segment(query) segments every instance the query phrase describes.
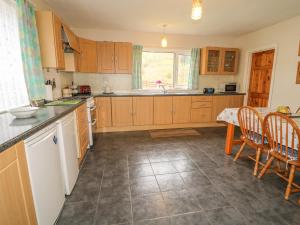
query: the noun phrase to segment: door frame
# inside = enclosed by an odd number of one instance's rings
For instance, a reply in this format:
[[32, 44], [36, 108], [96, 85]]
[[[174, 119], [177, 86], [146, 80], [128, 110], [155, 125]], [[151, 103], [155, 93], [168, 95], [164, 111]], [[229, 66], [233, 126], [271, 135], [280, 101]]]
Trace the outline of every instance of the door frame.
[[245, 73], [246, 75], [244, 78], [244, 89], [246, 93], [244, 100], [244, 102], [245, 106], [248, 102], [248, 97], [249, 91], [248, 93], [249, 88], [251, 72], [252, 64], [252, 57], [254, 53], [266, 51], [275, 49], [274, 50], [274, 57], [272, 71], [271, 79], [269, 96], [268, 103], [268, 107], [271, 107], [272, 100], [273, 94], [274, 85], [275, 81], [275, 72], [277, 63], [278, 45], [276, 44], [271, 44], [273, 45], [264, 46], [249, 50], [247, 50], [246, 61]]

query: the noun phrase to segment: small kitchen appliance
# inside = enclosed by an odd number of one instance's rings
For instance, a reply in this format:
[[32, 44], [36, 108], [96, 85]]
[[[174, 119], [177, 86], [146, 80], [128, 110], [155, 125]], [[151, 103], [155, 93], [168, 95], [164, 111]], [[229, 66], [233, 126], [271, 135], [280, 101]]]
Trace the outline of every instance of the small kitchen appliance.
[[237, 83], [233, 82], [231, 83], [225, 83], [221, 84], [220, 88], [220, 92], [230, 93], [234, 93], [238, 92], [238, 87]]
[[215, 90], [214, 88], [204, 88], [203, 91], [204, 94], [214, 94]]

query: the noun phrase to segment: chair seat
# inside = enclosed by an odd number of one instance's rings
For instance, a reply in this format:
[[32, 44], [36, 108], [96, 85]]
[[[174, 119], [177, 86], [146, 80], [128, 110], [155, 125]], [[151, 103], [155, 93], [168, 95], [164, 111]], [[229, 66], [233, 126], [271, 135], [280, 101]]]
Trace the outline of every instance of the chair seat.
[[[298, 150], [296, 149], [294, 149], [294, 155], [292, 154], [293, 150], [292, 148], [288, 147], [288, 156], [289, 160], [298, 160]], [[286, 146], [283, 145], [282, 148], [282, 155], [286, 156]], [[280, 153], [280, 144], [278, 144], [278, 148], [274, 150], [279, 153]]]
[[[262, 144], [262, 139], [262, 135], [257, 133], [252, 133], [250, 134], [249, 134], [247, 138], [252, 141], [256, 144], [260, 144], [258, 145]], [[266, 137], [264, 137], [264, 142], [263, 144], [267, 144], [268, 142]]]

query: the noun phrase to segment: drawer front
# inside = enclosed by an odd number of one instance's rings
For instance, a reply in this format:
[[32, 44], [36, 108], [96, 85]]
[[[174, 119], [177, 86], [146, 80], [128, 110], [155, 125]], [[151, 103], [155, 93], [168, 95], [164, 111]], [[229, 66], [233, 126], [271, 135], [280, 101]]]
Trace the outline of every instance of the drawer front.
[[88, 138], [89, 140], [88, 135], [88, 129], [86, 129], [81, 133], [80, 134], [80, 147], [81, 153], [85, 153], [88, 146], [88, 140], [89, 142]]
[[192, 109], [204, 108], [211, 107], [212, 107], [212, 102], [192, 102]]
[[206, 102], [211, 102], [212, 100], [212, 96], [192, 96], [192, 102], [203, 102], [201, 101]]
[[196, 123], [207, 122], [211, 122], [212, 113], [212, 109], [210, 108], [203, 108], [199, 109], [192, 109], [191, 112], [191, 122]]

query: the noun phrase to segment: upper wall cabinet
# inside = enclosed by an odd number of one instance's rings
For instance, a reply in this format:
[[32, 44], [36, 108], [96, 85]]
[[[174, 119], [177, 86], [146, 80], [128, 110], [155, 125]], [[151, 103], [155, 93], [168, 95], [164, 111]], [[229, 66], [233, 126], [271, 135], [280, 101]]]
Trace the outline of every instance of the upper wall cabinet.
[[79, 72], [93, 73], [97, 72], [97, 45], [96, 41], [89, 40], [81, 38], [79, 38], [80, 54], [76, 54], [77, 62], [77, 67]]
[[131, 43], [119, 42], [113, 43], [115, 42], [99, 42], [97, 43], [98, 63], [98, 72], [103, 73], [109, 73], [114, 74], [112, 73], [123, 74], [131, 74], [132, 72], [132, 45]]
[[50, 11], [36, 11], [36, 20], [40, 45], [41, 55], [42, 64], [43, 68], [49, 68], [64, 69], [65, 65], [64, 58], [64, 53], [62, 37], [62, 24], [60, 19]]
[[207, 47], [202, 49], [201, 54], [201, 74], [206, 75], [232, 75], [237, 73], [238, 64], [238, 60], [239, 50], [234, 48], [227, 48], [211, 47]]
[[63, 29], [64, 33], [66, 36], [65, 38], [68, 43], [70, 47], [70, 48], [79, 53], [80, 52], [79, 39], [73, 32], [66, 24], [63, 24]]

